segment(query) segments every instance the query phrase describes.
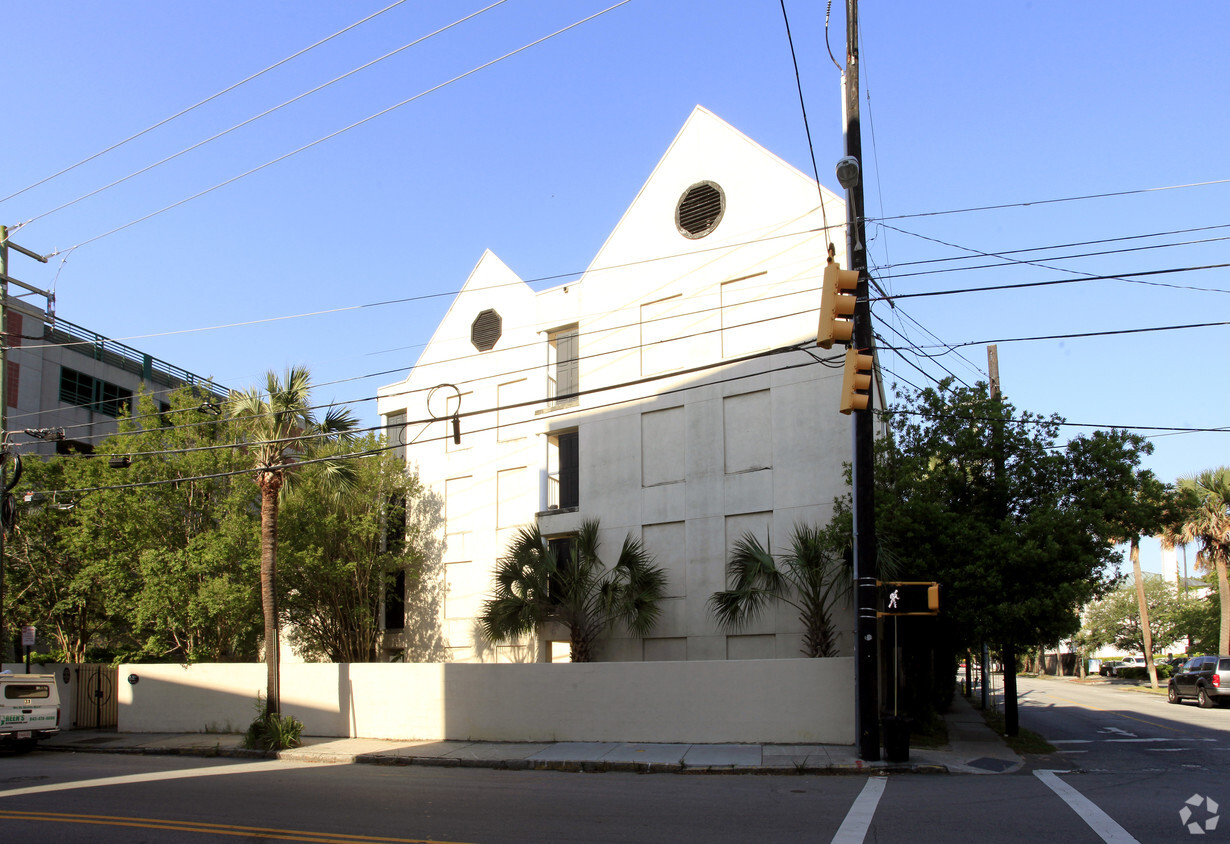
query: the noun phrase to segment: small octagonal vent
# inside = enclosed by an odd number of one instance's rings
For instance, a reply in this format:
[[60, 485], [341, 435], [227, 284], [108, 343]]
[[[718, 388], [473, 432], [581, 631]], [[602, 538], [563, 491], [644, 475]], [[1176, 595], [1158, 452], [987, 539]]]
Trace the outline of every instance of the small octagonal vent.
[[476, 349], [480, 351], [487, 351], [493, 348], [501, 337], [502, 329], [502, 318], [494, 309], [487, 309], [479, 313], [472, 323], [471, 340]]
[[716, 228], [724, 213], [725, 204], [724, 193], [721, 187], [712, 181], [704, 181], [693, 185], [686, 190], [680, 199], [676, 211], [676, 224], [681, 234], [690, 239], [697, 239], [705, 236]]

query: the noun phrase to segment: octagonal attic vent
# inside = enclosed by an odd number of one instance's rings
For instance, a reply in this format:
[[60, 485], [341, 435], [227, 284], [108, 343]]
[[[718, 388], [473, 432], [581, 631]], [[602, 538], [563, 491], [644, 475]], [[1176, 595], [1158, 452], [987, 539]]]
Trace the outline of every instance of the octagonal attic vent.
[[501, 337], [502, 329], [502, 318], [494, 309], [487, 309], [479, 313], [472, 323], [471, 340], [476, 349], [480, 351], [487, 351], [493, 348]]
[[711, 181], [703, 181], [690, 186], [680, 198], [676, 211], [676, 224], [681, 234], [689, 239], [697, 239], [705, 236], [716, 228], [724, 214], [725, 204], [724, 192], [720, 186]]

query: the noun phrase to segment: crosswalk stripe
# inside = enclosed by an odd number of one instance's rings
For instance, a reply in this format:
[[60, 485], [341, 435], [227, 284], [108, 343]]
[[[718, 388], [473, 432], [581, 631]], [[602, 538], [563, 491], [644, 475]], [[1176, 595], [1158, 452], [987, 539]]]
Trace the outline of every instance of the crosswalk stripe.
[[1048, 770], [1035, 770], [1034, 775], [1069, 805], [1091, 828], [1106, 844], [1139, 844], [1136, 839], [1132, 836], [1099, 807], [1070, 785], [1059, 778], [1058, 774], [1063, 772]]
[[873, 776], [868, 778], [867, 782], [847, 814], [832, 840], [832, 844], [862, 844], [872, 821], [876, 808], [885, 788], [886, 778]]

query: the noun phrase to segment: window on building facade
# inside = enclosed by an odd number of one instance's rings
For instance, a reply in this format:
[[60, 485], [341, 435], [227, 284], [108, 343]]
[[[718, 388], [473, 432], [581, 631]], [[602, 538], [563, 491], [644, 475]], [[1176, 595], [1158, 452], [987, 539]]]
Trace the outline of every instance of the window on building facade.
[[579, 438], [577, 430], [550, 435], [548, 439], [548, 478], [547, 503], [548, 509], [576, 509], [579, 505]]
[[404, 629], [405, 623], [405, 602], [406, 572], [402, 570], [388, 575], [387, 576], [384, 598], [384, 628], [390, 630]]
[[548, 585], [548, 595], [552, 602], [558, 602], [562, 593], [562, 579], [566, 570], [572, 567], [573, 553], [576, 539], [574, 535], [547, 538], [548, 549], [555, 561], [556, 573], [549, 578]]
[[576, 325], [548, 333], [548, 397], [552, 404], [563, 404], [574, 403], [578, 400], [575, 395], [579, 390], [579, 333]]
[[385, 422], [387, 444], [393, 447], [389, 450], [399, 461], [404, 462], [406, 452], [405, 433], [407, 414], [404, 410], [386, 415]]
[[60, 400], [68, 404], [115, 417], [122, 411], [130, 409], [133, 392], [125, 388], [66, 367], [61, 367], [61, 375], [59, 395]]
[[394, 495], [388, 500], [385, 510], [384, 551], [393, 554], [399, 554], [404, 553], [407, 514], [405, 497], [401, 495]]

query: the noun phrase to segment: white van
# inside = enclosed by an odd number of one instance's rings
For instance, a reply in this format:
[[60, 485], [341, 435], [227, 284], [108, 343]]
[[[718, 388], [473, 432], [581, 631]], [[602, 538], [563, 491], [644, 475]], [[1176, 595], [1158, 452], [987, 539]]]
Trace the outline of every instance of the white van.
[[60, 730], [61, 707], [55, 677], [49, 674], [14, 674], [0, 671], [0, 750], [9, 750], [22, 753], [32, 750], [38, 740], [56, 735]]

